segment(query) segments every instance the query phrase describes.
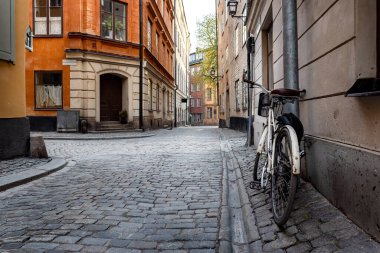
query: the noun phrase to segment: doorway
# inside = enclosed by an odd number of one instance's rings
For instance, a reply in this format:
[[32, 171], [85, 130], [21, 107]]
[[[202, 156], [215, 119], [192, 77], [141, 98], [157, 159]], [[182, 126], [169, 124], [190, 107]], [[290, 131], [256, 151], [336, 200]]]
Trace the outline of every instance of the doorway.
[[119, 113], [122, 109], [122, 82], [123, 82], [121, 78], [115, 75], [111, 74], [104, 74], [100, 76], [100, 121], [119, 121]]

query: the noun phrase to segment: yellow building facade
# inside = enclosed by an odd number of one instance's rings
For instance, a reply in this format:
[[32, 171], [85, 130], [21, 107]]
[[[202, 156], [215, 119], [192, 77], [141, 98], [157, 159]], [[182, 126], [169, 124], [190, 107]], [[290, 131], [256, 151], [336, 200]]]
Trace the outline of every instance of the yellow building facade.
[[0, 40], [0, 159], [6, 159], [11, 157], [24, 155], [28, 153], [30, 132], [29, 129], [29, 122], [26, 117], [25, 96], [25, 36], [28, 25], [28, 6], [19, 1], [11, 0], [4, 0], [1, 4], [0, 14], [3, 18], [0, 21], [0, 30], [2, 37]]

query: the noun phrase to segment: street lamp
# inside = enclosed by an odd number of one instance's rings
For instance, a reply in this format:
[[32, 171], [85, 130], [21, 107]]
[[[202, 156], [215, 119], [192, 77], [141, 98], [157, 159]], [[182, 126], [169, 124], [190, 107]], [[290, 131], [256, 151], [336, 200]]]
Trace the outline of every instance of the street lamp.
[[214, 80], [218, 78], [222, 78], [224, 76], [218, 76], [216, 75], [216, 71], [214, 67], [213, 66], [210, 70], [209, 74], [210, 78], [212, 78]]
[[246, 16], [238, 16], [236, 15], [237, 11], [238, 1], [236, 0], [229, 0], [227, 4], [229, 11], [229, 15], [230, 13], [231, 17], [236, 18], [246, 18]]

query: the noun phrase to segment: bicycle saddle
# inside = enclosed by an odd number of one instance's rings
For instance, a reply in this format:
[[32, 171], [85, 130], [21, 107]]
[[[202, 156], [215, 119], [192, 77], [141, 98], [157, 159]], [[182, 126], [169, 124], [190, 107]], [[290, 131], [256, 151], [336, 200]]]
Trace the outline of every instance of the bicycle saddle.
[[279, 89], [275, 89], [271, 91], [271, 95], [276, 95], [288, 97], [300, 97], [300, 91], [292, 89], [280, 88]]

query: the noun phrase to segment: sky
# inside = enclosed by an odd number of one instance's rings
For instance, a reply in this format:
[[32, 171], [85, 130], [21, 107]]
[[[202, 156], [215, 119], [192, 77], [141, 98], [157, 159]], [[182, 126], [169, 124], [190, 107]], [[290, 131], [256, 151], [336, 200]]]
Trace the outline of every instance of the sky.
[[203, 17], [209, 14], [215, 14], [215, 0], [183, 0], [184, 4], [186, 18], [188, 25], [190, 34], [191, 44], [191, 48], [190, 53], [195, 52], [197, 46], [196, 37], [196, 23], [197, 21], [201, 21]]

